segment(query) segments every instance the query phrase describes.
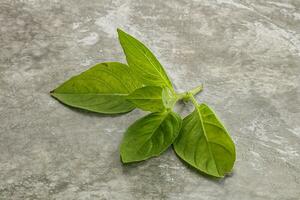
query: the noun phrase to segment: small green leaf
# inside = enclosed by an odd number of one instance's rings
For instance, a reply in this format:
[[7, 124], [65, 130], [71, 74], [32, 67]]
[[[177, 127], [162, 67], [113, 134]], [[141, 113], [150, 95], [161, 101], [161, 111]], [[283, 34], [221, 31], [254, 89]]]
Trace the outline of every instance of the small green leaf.
[[172, 90], [174, 90], [172, 84], [167, 75], [163, 67], [156, 58], [146, 46], [136, 39], [130, 35], [119, 29], [118, 30], [119, 40], [122, 47], [126, 56], [128, 64], [133, 70], [135, 74], [143, 84], [150, 86], [168, 87]]
[[96, 112], [108, 114], [124, 113], [132, 110], [136, 107], [132, 103], [126, 100], [126, 96], [141, 86], [141, 85], [135, 78], [127, 65], [115, 62], [109, 63], [101, 63], [78, 75], [73, 77], [51, 92], [51, 95], [63, 103], [68, 105], [74, 107]]
[[163, 89], [162, 94], [162, 98], [163, 104], [165, 108], [173, 109], [174, 106], [178, 99], [178, 98], [174, 91], [172, 91], [168, 88], [166, 87], [164, 88]]
[[183, 120], [182, 128], [178, 137], [174, 143], [174, 148], [178, 156], [191, 165], [203, 172], [216, 177], [222, 177], [231, 171], [235, 161], [236, 156], [234, 144], [226, 130], [213, 111], [205, 104], [201, 104], [196, 107], [194, 111]]
[[171, 111], [161, 112], [152, 113], [138, 120], [133, 124], [129, 127], [124, 136], [123, 141], [120, 148], [121, 158], [124, 163], [139, 161], [148, 159], [148, 158], [160, 155], [164, 151], [173, 143], [177, 136], [180, 130], [182, 121], [179, 115]]
[[162, 89], [161, 87], [153, 86], [146, 86], [136, 90], [127, 97], [128, 100], [133, 103], [136, 107], [146, 111], [159, 112], [164, 110], [165, 108], [162, 99]]

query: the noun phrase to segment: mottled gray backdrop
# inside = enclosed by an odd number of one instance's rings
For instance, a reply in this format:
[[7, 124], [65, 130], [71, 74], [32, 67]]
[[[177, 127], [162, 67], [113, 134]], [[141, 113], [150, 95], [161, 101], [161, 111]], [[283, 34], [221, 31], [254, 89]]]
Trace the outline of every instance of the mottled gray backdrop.
[[[300, 0], [294, 0], [201, 0], [121, 0], [115, 1], [101, 0], [0, 0], [0, 200], [38, 199], [87, 200], [91, 199], [110, 200], [148, 200], [152, 199], [181, 200], [265, 200], [269, 199], [284, 200], [299, 200], [300, 194]], [[145, 42], [152, 50], [167, 70], [178, 91], [189, 89], [203, 82], [206, 90], [196, 97], [200, 102], [204, 101], [214, 108], [230, 132], [236, 144], [237, 158], [233, 174], [222, 180], [216, 180], [206, 177], [182, 163], [170, 149], [161, 156], [138, 164], [123, 166], [120, 161], [118, 150], [123, 133], [129, 124], [146, 113], [137, 110], [122, 116], [109, 117], [68, 108], [51, 98], [47, 93], [68, 78], [85, 70], [95, 63], [107, 61], [125, 61], [116, 33], [117, 26], [121, 28]], [[177, 109], [183, 116], [192, 110], [192, 106], [179, 104]]]

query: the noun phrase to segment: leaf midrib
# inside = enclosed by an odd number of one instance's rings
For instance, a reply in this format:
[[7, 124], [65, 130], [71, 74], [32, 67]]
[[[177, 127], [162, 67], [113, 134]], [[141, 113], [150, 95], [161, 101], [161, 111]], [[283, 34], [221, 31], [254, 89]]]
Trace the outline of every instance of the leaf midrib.
[[103, 96], [128, 96], [128, 94], [118, 93], [65, 93], [53, 92], [49, 94], [53, 95], [57, 94], [70, 95], [88, 95]]
[[142, 145], [140, 147], [138, 150], [138, 151], [152, 138], [157, 130], [166, 118], [167, 116], [170, 112], [167, 112], [160, 122], [159, 121], [159, 125], [152, 131], [151, 132], [150, 137], [146, 139], [146, 142]]
[[215, 158], [212, 152], [211, 148], [206, 132], [203, 121], [199, 107], [200, 106], [196, 106], [196, 111], [197, 109], [198, 116], [200, 120], [203, 132], [204, 135], [206, 140], [205, 140], [207, 144], [209, 151], [210, 154], [215, 164], [216, 170], [217, 168], [218, 175], [220, 175], [220, 174], [217, 164], [215, 160]]
[[161, 100], [161, 98], [160, 97], [154, 98], [148, 97], [150, 98], [133, 98], [129, 96], [129, 98], [127, 99], [132, 100]]

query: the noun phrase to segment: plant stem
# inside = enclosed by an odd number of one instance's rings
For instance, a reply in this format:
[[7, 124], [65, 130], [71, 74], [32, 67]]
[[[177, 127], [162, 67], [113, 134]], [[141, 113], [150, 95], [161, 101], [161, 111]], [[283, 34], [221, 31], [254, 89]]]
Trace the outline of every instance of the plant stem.
[[203, 84], [200, 85], [194, 88], [187, 92], [177, 94], [177, 98], [178, 100], [182, 100], [186, 102], [192, 97], [190, 96], [193, 96], [197, 94], [203, 90]]
[[193, 95], [193, 96], [197, 94], [203, 90], [203, 84], [202, 84], [198, 86], [189, 91], [188, 92]]

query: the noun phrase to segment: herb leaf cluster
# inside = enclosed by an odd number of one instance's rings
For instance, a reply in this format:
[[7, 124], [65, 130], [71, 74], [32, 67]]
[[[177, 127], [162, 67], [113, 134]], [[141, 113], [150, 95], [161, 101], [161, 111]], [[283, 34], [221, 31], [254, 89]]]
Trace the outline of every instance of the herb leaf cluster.
[[[215, 177], [223, 177], [232, 170], [236, 157], [235, 146], [226, 129], [212, 109], [207, 105], [203, 103], [199, 104], [193, 96], [202, 91], [202, 85], [184, 93], [177, 93], [174, 88], [165, 70], [150, 50], [143, 44], [132, 36], [119, 29], [118, 30], [119, 40], [125, 54], [128, 65], [117, 62], [110, 62], [97, 64], [86, 71], [68, 80], [54, 90], [50, 92], [53, 97], [66, 105], [95, 112], [107, 114], [117, 114], [126, 113], [136, 108], [146, 111], [152, 112], [131, 124], [124, 135], [120, 148], [121, 159], [123, 163], [130, 163], [145, 160], [159, 155], [172, 145], [176, 153], [181, 159], [202, 172]], [[195, 107], [194, 111], [183, 119], [180, 115], [172, 110], [178, 100], [191, 101]]]

